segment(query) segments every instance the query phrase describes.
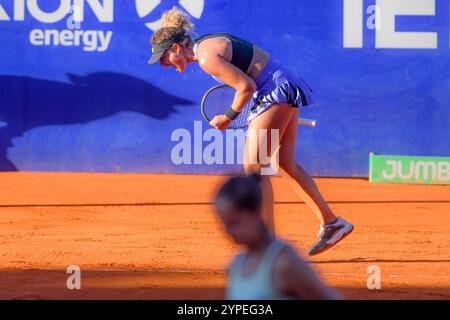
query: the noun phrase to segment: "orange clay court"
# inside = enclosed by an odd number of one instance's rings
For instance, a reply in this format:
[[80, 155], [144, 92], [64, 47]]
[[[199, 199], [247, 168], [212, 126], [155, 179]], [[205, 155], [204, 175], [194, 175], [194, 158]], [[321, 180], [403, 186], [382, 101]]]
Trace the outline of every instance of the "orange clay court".
[[[0, 299], [223, 299], [226, 280], [224, 268], [238, 248], [227, 239], [211, 205], [215, 189], [224, 176], [191, 175], [40, 173], [7, 172], [0, 174]], [[366, 179], [317, 178], [316, 181], [332, 208], [355, 224], [355, 231], [334, 248], [311, 259], [311, 263], [327, 283], [339, 288], [347, 299], [450, 299], [450, 191], [444, 186], [370, 184]], [[277, 234], [290, 241], [299, 251], [304, 252], [315, 240], [319, 225], [313, 213], [300, 201], [283, 178], [273, 177]], [[81, 290], [68, 290], [66, 267], [77, 264], [81, 269]], [[368, 290], [367, 285], [367, 267], [375, 265], [381, 268], [381, 290]]]

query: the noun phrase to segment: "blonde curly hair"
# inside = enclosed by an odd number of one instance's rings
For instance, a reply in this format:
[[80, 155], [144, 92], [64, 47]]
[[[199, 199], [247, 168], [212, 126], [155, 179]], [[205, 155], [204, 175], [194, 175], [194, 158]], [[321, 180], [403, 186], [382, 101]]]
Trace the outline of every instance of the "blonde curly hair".
[[153, 45], [160, 44], [165, 42], [170, 41], [177, 43], [184, 47], [188, 47], [193, 45], [193, 41], [191, 37], [188, 33], [194, 31], [194, 25], [191, 21], [189, 16], [184, 12], [177, 7], [173, 7], [173, 8], [169, 10], [164, 12], [162, 16], [162, 27], [153, 34], [151, 38], [151, 44]]

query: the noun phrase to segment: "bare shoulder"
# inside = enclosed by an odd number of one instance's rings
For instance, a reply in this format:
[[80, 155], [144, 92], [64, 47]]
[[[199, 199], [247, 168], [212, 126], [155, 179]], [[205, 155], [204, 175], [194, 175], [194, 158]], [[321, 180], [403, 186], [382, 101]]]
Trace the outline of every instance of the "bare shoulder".
[[208, 58], [209, 55], [213, 54], [217, 54], [230, 61], [232, 56], [232, 44], [230, 40], [224, 37], [215, 37], [213, 38], [206, 39], [200, 42], [197, 48], [197, 53], [200, 58]]
[[340, 297], [338, 293], [324, 284], [314, 270], [293, 247], [286, 245], [280, 252], [278, 258], [275, 263], [274, 276], [274, 286], [280, 292], [289, 296], [305, 299], [339, 299]]
[[289, 282], [299, 265], [299, 260], [301, 260], [296, 251], [289, 245], [285, 245], [279, 252], [278, 256], [274, 263], [273, 274], [273, 283], [275, 288], [280, 292], [284, 294], [290, 294], [289, 286]]
[[275, 268], [276, 266], [277, 271], [282, 272], [286, 272], [292, 270], [292, 268], [295, 268], [303, 265], [308, 266], [301, 256], [291, 245], [287, 244], [280, 250], [280, 252], [278, 258], [276, 261]]

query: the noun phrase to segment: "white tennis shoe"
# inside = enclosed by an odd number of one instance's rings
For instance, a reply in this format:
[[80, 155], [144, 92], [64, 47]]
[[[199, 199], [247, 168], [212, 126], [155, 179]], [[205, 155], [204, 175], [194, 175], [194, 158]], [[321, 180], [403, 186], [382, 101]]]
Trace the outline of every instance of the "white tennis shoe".
[[334, 246], [352, 232], [354, 228], [354, 225], [340, 217], [332, 224], [328, 224], [322, 225], [321, 224], [317, 242], [312, 246], [308, 253], [310, 257], [311, 256], [318, 254], [327, 250]]

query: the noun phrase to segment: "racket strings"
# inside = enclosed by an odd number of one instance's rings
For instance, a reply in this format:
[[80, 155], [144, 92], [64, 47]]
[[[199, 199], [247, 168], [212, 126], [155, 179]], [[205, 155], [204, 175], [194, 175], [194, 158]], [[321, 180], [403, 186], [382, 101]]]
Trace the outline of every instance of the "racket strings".
[[[210, 91], [205, 97], [203, 104], [203, 111], [206, 119], [211, 120], [216, 116], [225, 114], [226, 110], [231, 106], [235, 96], [236, 92], [234, 88], [227, 86], [219, 86]], [[230, 124], [229, 128], [245, 128], [248, 124], [248, 117], [254, 104], [251, 99], [244, 107], [238, 117]]]

